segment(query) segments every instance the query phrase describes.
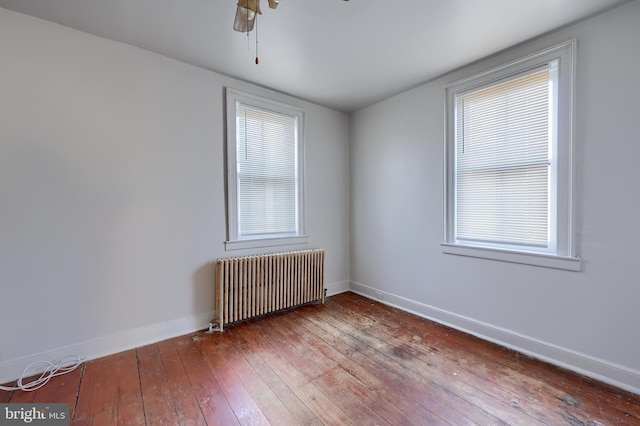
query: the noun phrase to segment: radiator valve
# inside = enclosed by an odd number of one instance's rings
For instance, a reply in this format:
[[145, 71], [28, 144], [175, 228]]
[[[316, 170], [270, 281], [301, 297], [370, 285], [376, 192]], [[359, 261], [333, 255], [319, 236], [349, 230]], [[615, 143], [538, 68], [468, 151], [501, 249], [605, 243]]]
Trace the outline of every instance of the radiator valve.
[[211, 333], [210, 334], [216, 331], [220, 331], [220, 327], [219, 327], [218, 323], [213, 320], [209, 322], [209, 328], [207, 332], [207, 333]]

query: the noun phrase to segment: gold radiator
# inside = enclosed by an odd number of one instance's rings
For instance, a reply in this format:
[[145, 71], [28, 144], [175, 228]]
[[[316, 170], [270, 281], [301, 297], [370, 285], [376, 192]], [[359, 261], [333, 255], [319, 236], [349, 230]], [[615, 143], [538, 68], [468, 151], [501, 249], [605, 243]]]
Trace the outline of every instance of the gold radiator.
[[324, 303], [325, 294], [324, 285], [324, 249], [310, 249], [305, 250], [241, 257], [218, 259], [216, 266], [216, 319], [211, 323], [210, 331], [214, 325], [222, 332], [225, 325], [304, 304], [318, 301]]

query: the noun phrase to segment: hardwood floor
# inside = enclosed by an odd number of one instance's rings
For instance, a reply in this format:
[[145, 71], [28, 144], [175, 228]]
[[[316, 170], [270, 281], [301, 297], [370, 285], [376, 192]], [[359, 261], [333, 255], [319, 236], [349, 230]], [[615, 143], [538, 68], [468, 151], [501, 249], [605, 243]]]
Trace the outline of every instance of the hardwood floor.
[[35, 392], [0, 392], [0, 402], [22, 402], [69, 403], [73, 425], [235, 425], [239, 424], [306, 425], [472, 425], [640, 425], [640, 397], [527, 357], [520, 354], [350, 293], [327, 298], [326, 305], [313, 305], [231, 326], [221, 334], [196, 333], [91, 361], [72, 373], [54, 378], [49, 384]]

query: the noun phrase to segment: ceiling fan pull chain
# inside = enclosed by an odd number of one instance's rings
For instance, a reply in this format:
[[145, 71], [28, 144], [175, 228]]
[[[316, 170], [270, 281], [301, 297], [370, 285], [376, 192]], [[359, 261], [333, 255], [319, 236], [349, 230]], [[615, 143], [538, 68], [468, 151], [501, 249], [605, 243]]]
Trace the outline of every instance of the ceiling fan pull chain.
[[255, 64], [257, 65], [259, 64], [258, 51], [258, 20], [256, 15], [255, 22], [255, 31], [256, 29], [255, 37], [256, 49], [256, 53]]
[[249, 23], [250, 20], [249, 19], [247, 14], [247, 29], [246, 33], [247, 39], [247, 50], [250, 51], [250, 36]]

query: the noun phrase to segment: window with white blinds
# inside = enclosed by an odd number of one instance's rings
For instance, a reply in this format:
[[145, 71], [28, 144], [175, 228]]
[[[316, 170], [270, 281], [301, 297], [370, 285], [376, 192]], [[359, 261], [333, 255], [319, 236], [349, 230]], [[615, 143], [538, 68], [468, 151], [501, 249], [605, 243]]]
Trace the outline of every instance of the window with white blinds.
[[444, 252], [575, 270], [579, 268], [572, 234], [573, 196], [572, 124], [573, 74], [575, 41], [570, 41], [447, 86], [447, 103], [445, 233]]
[[[303, 236], [302, 198], [303, 194], [301, 128], [303, 120], [303, 111], [283, 104], [255, 97], [228, 89], [227, 93], [228, 133], [227, 147], [229, 227], [229, 240], [226, 244], [232, 248], [257, 247], [267, 245], [282, 245], [296, 242], [290, 240]], [[257, 240], [265, 240], [266, 244], [256, 243]], [[233, 244], [244, 241], [244, 245]]]
[[236, 109], [237, 138], [236, 145], [238, 200], [239, 205], [238, 238], [285, 234], [294, 236], [298, 230], [297, 215], [297, 166], [296, 132], [297, 122], [296, 117], [264, 110], [238, 102]]
[[556, 65], [552, 63], [534, 71], [511, 77], [504, 81], [457, 95], [455, 101], [455, 199], [456, 205], [455, 230], [456, 240], [525, 246], [548, 249], [551, 245], [549, 216], [552, 202], [550, 198], [551, 156], [551, 140], [553, 121], [550, 117], [553, 100], [552, 92]]

